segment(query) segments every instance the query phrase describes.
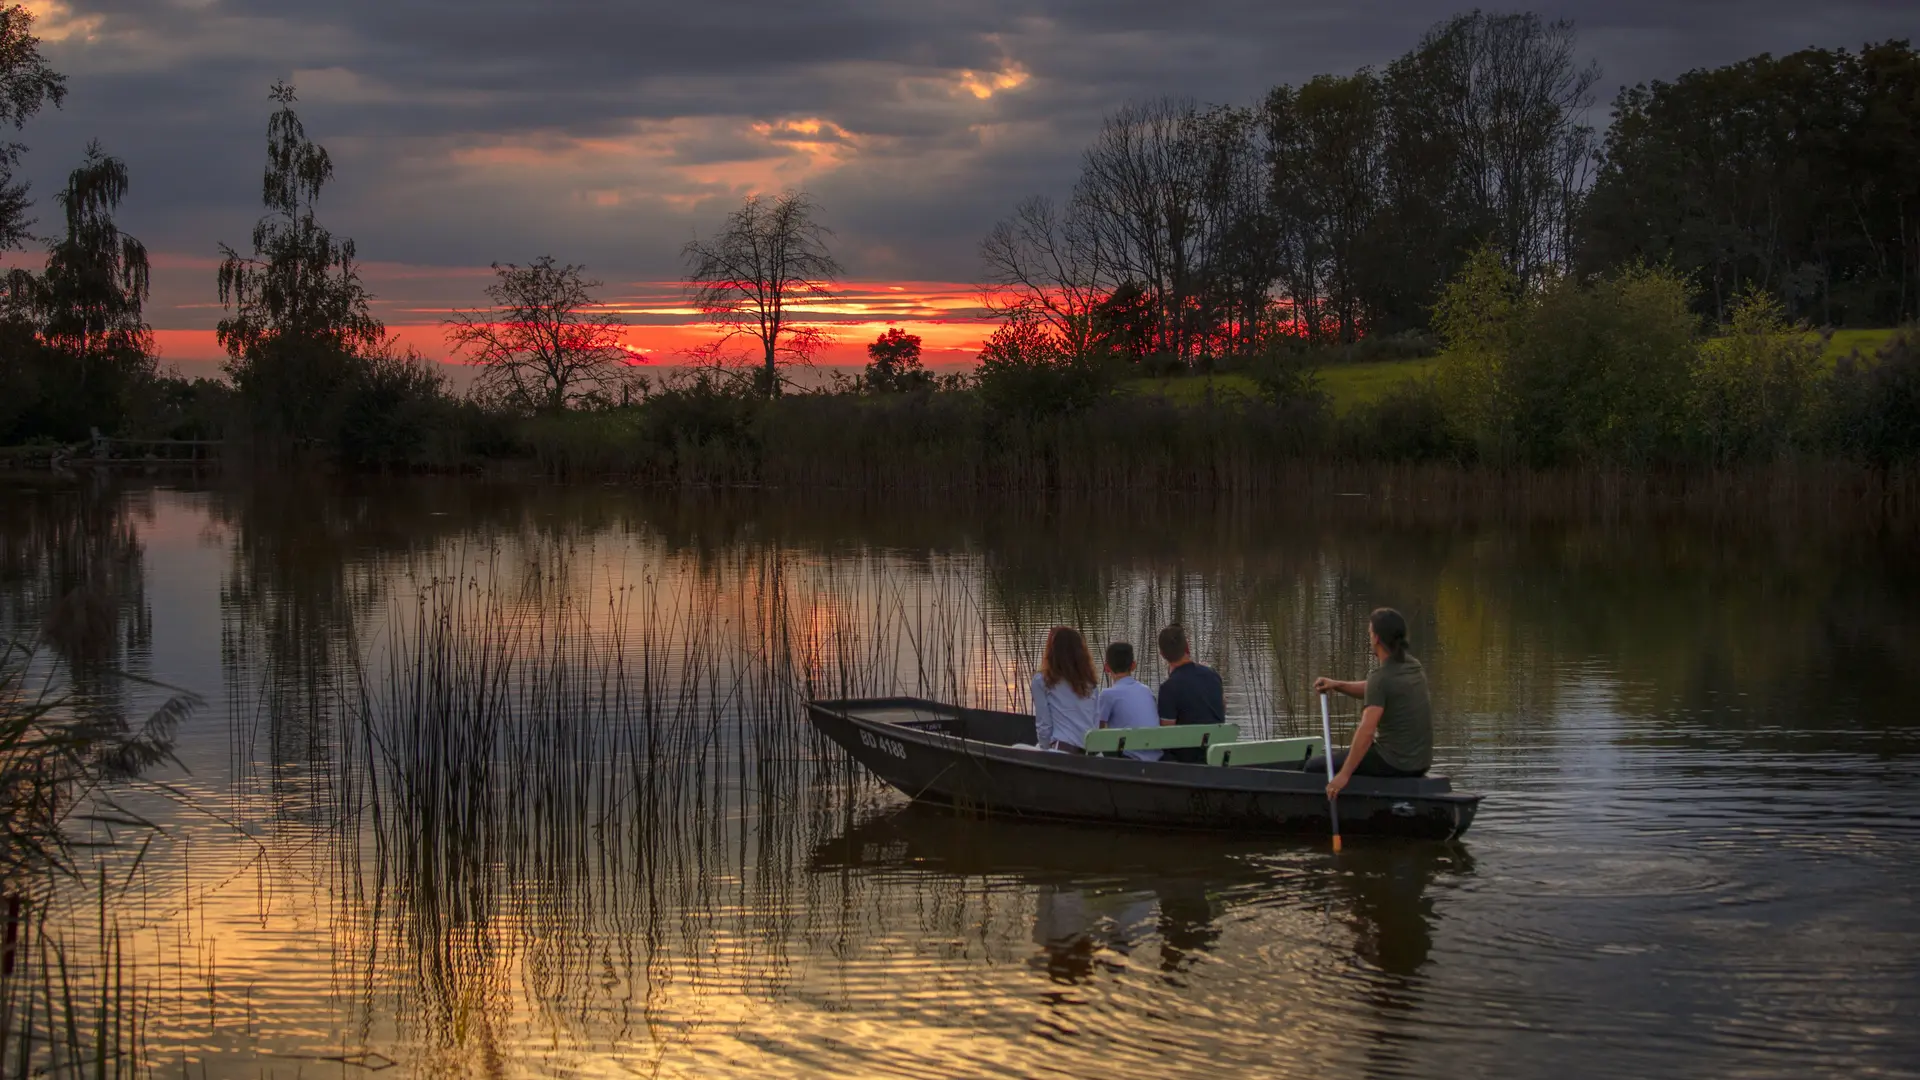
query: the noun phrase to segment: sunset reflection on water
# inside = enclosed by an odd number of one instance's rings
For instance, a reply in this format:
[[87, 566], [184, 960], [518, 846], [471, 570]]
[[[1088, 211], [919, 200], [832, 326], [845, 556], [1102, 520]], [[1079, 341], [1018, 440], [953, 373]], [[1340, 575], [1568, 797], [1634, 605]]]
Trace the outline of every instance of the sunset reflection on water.
[[[139, 993], [138, 1052], [157, 1076], [346, 1074], [395, 1062], [393, 1075], [1298, 1075], [1516, 1071], [1789, 1073], [1820, 1063], [1883, 1072], [1910, 1060], [1920, 930], [1909, 907], [1889, 903], [1920, 845], [1914, 821], [1878, 809], [1920, 791], [1920, 734], [1892, 704], [1920, 687], [1913, 659], [1889, 651], [1920, 609], [1895, 551], [1858, 537], [1610, 522], [1287, 521], [1282, 511], [1154, 504], [1114, 531], [1108, 505], [876, 507], [857, 499], [642, 494], [606, 488], [309, 479], [198, 490], [37, 487], [5, 494], [6, 618], [29, 625], [75, 535], [114, 537], [141, 571], [112, 578], [127, 625], [112, 663], [209, 699], [179, 735], [178, 797], [144, 801], [166, 835], [104, 852], [108, 915]], [[1441, 767], [1488, 800], [1473, 833], [1457, 845], [1251, 840], [980, 820], [910, 808], [811, 734], [797, 707], [806, 694], [907, 692], [1014, 709], [1044, 628], [1060, 621], [1138, 643], [1177, 618], [1230, 685], [1229, 713], [1254, 736], [1300, 733], [1307, 678], [1360, 666], [1364, 612], [1381, 601], [1407, 609], [1436, 688]], [[77, 965], [99, 932], [91, 899], [55, 912]]]

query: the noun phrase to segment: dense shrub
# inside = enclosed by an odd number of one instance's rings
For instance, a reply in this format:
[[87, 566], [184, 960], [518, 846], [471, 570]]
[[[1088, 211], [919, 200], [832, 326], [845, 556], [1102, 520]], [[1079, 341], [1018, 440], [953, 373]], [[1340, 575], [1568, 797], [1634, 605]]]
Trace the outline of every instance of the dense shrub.
[[1375, 402], [1356, 408], [1340, 422], [1341, 445], [1346, 454], [1358, 460], [1403, 462], [1464, 461], [1472, 457], [1473, 449], [1452, 421], [1443, 393], [1433, 380], [1419, 380], [1400, 385]]
[[363, 360], [340, 388], [330, 440], [336, 458], [346, 464], [361, 466], [412, 464], [420, 460], [427, 447], [428, 433], [451, 429], [451, 406], [444, 389], [444, 379], [417, 355], [386, 352]]
[[72, 443], [86, 440], [96, 428], [107, 434], [122, 434], [150, 398], [155, 375], [152, 358], [120, 348], [77, 354], [48, 345], [25, 322], [9, 319], [0, 322], [0, 445], [42, 441]]
[[1690, 308], [1690, 289], [1678, 275], [1660, 268], [1629, 267], [1585, 285], [1564, 278], [1548, 287], [1518, 323], [1516, 339], [1504, 373], [1515, 444], [1522, 458], [1534, 464], [1603, 461], [1634, 463], [1673, 457], [1682, 431], [1689, 376], [1698, 352], [1698, 319]]
[[1003, 324], [983, 343], [975, 378], [984, 406], [990, 414], [1017, 420], [1056, 415], [1084, 408], [1110, 390], [1114, 381], [1111, 371], [1095, 358], [1070, 356], [1038, 321], [1016, 319]]
[[1856, 354], [1842, 359], [1833, 373], [1824, 425], [1826, 445], [1839, 454], [1881, 466], [1920, 459], [1920, 328], [1909, 327], [1890, 339], [1870, 361]]
[[1285, 406], [1297, 405], [1310, 409], [1324, 410], [1330, 407], [1330, 399], [1320, 385], [1315, 355], [1273, 342], [1246, 361], [1245, 372], [1268, 403]]
[[1687, 282], [1665, 268], [1634, 266], [1587, 283], [1564, 277], [1525, 291], [1489, 249], [1476, 254], [1443, 294], [1434, 319], [1448, 340], [1449, 355], [1438, 380], [1445, 407], [1457, 431], [1484, 456], [1543, 465], [1572, 461], [1636, 463], [1673, 458], [1679, 450], [1699, 342]]
[[1788, 321], [1778, 300], [1756, 289], [1743, 294], [1734, 304], [1724, 335], [1701, 346], [1692, 378], [1688, 438], [1697, 454], [1710, 461], [1773, 460], [1809, 442], [1819, 401], [1823, 339]]
[[245, 359], [231, 365], [239, 417], [228, 433], [248, 438], [257, 449], [319, 456], [353, 466], [418, 465], [452, 452], [448, 434], [458, 423], [444, 380], [428, 360], [390, 344], [364, 354], [313, 342], [268, 340]]

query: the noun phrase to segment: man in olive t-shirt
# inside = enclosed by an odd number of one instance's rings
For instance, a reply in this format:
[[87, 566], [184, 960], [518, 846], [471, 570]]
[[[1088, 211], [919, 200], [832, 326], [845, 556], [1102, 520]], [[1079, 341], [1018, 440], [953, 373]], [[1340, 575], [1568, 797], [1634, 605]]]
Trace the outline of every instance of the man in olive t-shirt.
[[[1313, 689], [1318, 693], [1335, 692], [1363, 700], [1362, 716], [1348, 751], [1332, 753], [1337, 772], [1327, 783], [1327, 797], [1336, 799], [1353, 774], [1386, 777], [1423, 775], [1431, 765], [1431, 710], [1424, 671], [1419, 661], [1409, 654], [1406, 618], [1392, 608], [1379, 608], [1369, 616], [1369, 637], [1379, 667], [1363, 681], [1345, 681], [1324, 677], [1315, 679]], [[1316, 770], [1326, 767], [1326, 757], [1314, 757], [1306, 768]]]
[[1404, 654], [1400, 657], [1390, 657], [1366, 677], [1363, 709], [1378, 706], [1384, 709], [1375, 731], [1372, 747], [1386, 764], [1401, 773], [1420, 774], [1431, 768], [1432, 746], [1431, 713], [1423, 667], [1417, 658]]

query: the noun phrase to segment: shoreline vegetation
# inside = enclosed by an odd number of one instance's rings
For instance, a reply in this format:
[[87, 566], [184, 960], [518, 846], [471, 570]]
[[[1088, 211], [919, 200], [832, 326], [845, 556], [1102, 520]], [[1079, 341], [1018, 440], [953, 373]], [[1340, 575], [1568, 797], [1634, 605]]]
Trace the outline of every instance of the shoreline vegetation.
[[[1303, 476], [1367, 467], [1451, 487], [1794, 490], [1907, 500], [1920, 448], [1920, 182], [1909, 168], [1920, 126], [1920, 54], [1903, 41], [1766, 56], [1622, 90], [1605, 131], [1590, 124], [1599, 75], [1567, 21], [1477, 11], [1448, 18], [1386, 66], [1276, 87], [1253, 105], [1202, 105], [1172, 97], [1117, 106], [1090, 140], [1069, 196], [1025, 199], [980, 242], [982, 305], [998, 321], [970, 373], [939, 375], [922, 367], [919, 339], [895, 326], [869, 345], [866, 371], [796, 393], [791, 372], [815, 358], [832, 331], [815, 310], [843, 273], [822, 208], [805, 191], [752, 195], [682, 250], [690, 303], [716, 332], [686, 371], [662, 377], [631, 361], [622, 318], [599, 300], [600, 281], [553, 255], [496, 264], [483, 306], [451, 314], [447, 344], [480, 370], [471, 392], [455, 393], [429, 360], [398, 345], [374, 314], [353, 243], [319, 222], [334, 163], [301, 123], [294, 86], [272, 86], [262, 216], [245, 248], [222, 244], [215, 281], [227, 378], [187, 380], [159, 371], [143, 310], [151, 272], [146, 249], [114, 223], [134, 184], [126, 165], [95, 143], [55, 197], [66, 227], [46, 242], [45, 269], [10, 271], [0, 305], [0, 448], [0, 464], [33, 467], [111, 456], [112, 440], [153, 440], [224, 467], [518, 473], [676, 485], [958, 490], [1285, 492]], [[0, 7], [0, 62], [22, 90], [0, 113], [16, 129], [63, 100], [67, 83], [41, 56], [30, 11]], [[9, 172], [0, 177], [0, 247], [25, 244], [30, 198]]]

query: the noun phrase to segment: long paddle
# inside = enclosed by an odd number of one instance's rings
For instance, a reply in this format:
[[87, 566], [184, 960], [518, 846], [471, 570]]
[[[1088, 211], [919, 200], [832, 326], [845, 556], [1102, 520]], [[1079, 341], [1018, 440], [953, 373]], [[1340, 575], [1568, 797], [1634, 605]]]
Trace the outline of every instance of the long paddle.
[[[1320, 700], [1323, 724], [1323, 756], [1326, 763], [1327, 778], [1330, 785], [1334, 778], [1328, 694], [1323, 691], [1320, 696]], [[1330, 795], [1328, 800], [1332, 824], [1332, 849], [1337, 854], [1342, 850], [1337, 803], [1337, 798]]]

